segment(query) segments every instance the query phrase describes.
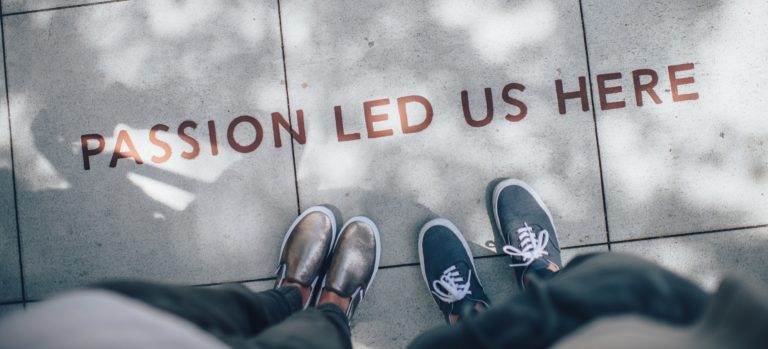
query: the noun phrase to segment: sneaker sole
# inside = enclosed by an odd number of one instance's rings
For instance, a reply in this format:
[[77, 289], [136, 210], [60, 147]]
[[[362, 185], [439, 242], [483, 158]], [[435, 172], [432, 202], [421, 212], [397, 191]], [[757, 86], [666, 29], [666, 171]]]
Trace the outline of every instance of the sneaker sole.
[[[374, 271], [364, 291], [365, 291], [364, 296], [367, 294], [369, 289], [373, 283], [379, 269], [381, 250], [381, 242], [379, 230], [375, 223], [369, 218], [362, 216], [355, 216], [357, 217], [350, 218], [342, 227], [339, 232], [339, 236], [351, 223], [357, 222], [361, 222], [371, 227], [373, 231], [376, 244], [376, 254], [374, 264]], [[327, 273], [323, 278], [319, 292], [320, 292], [318, 298], [322, 295], [322, 290], [326, 287], [327, 279]], [[340, 239], [337, 239], [332, 248], [331, 251], [336, 251], [336, 245]]]
[[460, 240], [466, 252], [470, 259], [478, 283], [482, 288], [482, 284], [478, 275], [477, 274], [477, 269], [475, 265], [473, 255], [466, 241], [458, 228], [453, 223], [446, 219], [442, 218], [436, 218], [426, 223], [419, 232], [418, 249], [421, 271], [423, 277], [428, 289], [431, 291], [431, 286], [427, 277], [424, 264], [423, 245], [423, 239], [426, 232], [431, 228], [435, 226], [445, 226]]
[[506, 241], [506, 237], [500, 224], [500, 220], [498, 210], [498, 201], [500, 193], [506, 188], [514, 185], [522, 188], [526, 190], [544, 210], [554, 230], [553, 234], [559, 246], [559, 239], [553, 218], [548, 208], [536, 192], [526, 183], [517, 179], [506, 179], [496, 185], [493, 194], [493, 210], [496, 226], [505, 244], [510, 244], [510, 242]]

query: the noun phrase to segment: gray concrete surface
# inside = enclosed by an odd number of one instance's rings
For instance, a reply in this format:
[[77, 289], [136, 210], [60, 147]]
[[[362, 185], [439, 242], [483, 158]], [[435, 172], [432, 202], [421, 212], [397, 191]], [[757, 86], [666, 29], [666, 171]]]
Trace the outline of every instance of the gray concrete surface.
[[[290, 147], [274, 148], [269, 112], [286, 112], [277, 10], [275, 2], [198, 2], [188, 5], [163, 0], [125, 2], [5, 17], [5, 31], [9, 88], [17, 180], [24, 269], [28, 297], [35, 300], [51, 292], [113, 276], [146, 278], [190, 284], [245, 280], [268, 276], [282, 235], [297, 211]], [[246, 114], [255, 116], [263, 126], [263, 140], [255, 152], [240, 154], [227, 143], [227, 127], [234, 118]], [[116, 168], [108, 167], [120, 130], [127, 130], [145, 164], [139, 166], [131, 158], [118, 160]], [[85, 171], [79, 137], [94, 132], [106, 137], [105, 153], [91, 157], [91, 170]], [[158, 122], [169, 126], [171, 134], [158, 133], [158, 138], [170, 144], [173, 153], [167, 163], [155, 164], [150, 158], [164, 153], [149, 142], [149, 129]], [[194, 120], [200, 126], [187, 132], [200, 143], [200, 156], [189, 161], [180, 154], [193, 149], [174, 134], [184, 120]], [[233, 136], [242, 145], [254, 140], [255, 128], [244, 123]], [[213, 157], [207, 120], [216, 121], [219, 154]]]
[[764, 266], [768, 265], [768, 228], [760, 228], [699, 235], [621, 243], [612, 245], [613, 250], [636, 254], [650, 259], [672, 270], [688, 277], [707, 289], [714, 292], [722, 277], [732, 274], [761, 283], [768, 285], [768, 269]]
[[[22, 300], [22, 293], [19, 263], [19, 249], [17, 236], [15, 200], [13, 190], [13, 179], [10, 143], [11, 143], [7, 105], [5, 98], [5, 83], [0, 85], [0, 134], [0, 302], [10, 302]], [[1, 81], [5, 80], [4, 73], [0, 72]]]
[[[299, 189], [302, 207], [322, 202], [334, 203], [345, 215], [370, 215], [379, 225], [388, 248], [382, 252], [384, 266], [418, 261], [414, 246], [420, 226], [438, 216], [449, 218], [464, 232], [475, 256], [497, 253], [487, 242], [495, 240], [487, 207], [493, 180], [512, 176], [527, 181], [539, 191], [555, 215], [564, 247], [606, 241], [592, 114], [575, 110], [566, 117], [559, 115], [553, 87], [555, 79], [574, 79], [587, 74], [578, 2], [472, 2], [463, 7], [454, 2], [368, 1], [283, 1], [283, 25], [291, 108], [303, 110], [308, 134], [306, 144], [296, 146]], [[429, 100], [435, 115], [424, 131], [404, 134], [396, 98], [417, 94]], [[489, 87], [493, 90], [495, 117], [484, 127], [470, 127], [463, 118], [461, 90], [467, 90], [474, 120], [485, 116], [484, 88]], [[364, 120], [364, 101], [389, 99], [388, 105], [372, 108], [372, 114], [387, 114], [388, 120], [374, 124], [374, 131], [392, 129], [392, 136], [371, 138]], [[502, 87], [510, 83], [524, 84], [525, 92], [513, 91], [511, 95], [525, 101], [528, 113], [519, 123], [505, 120], [507, 114], [520, 114], [520, 110], [501, 100]], [[341, 105], [345, 133], [360, 132], [361, 139], [339, 142], [333, 106]], [[424, 106], [409, 106], [409, 125], [419, 124], [426, 119]], [[493, 24], [504, 27], [485, 36], [481, 31]]]
[[106, 1], [104, 0], [4, 0], [2, 3], [2, 9], [3, 13], [13, 13], [27, 11], [36, 11], [60, 7], [75, 6], [79, 5], [96, 3]]
[[[608, 81], [605, 86], [623, 86], [623, 92], [607, 96], [607, 101], [614, 102], [626, 98], [626, 107], [622, 109], [601, 110], [596, 96], [597, 112], [609, 224], [613, 240], [695, 232], [763, 224], [768, 223], [768, 125], [765, 116], [768, 98], [764, 92], [768, 84], [768, 41], [754, 39], [768, 32], [768, 4], [744, 1], [721, 2], [708, 0], [653, 2], [634, 0], [620, 6], [609, 0], [584, 0], [584, 16], [592, 75], [621, 72], [624, 79]], [[657, 93], [662, 103], [657, 105], [645, 93], [643, 107], [637, 107], [633, 85], [632, 71], [641, 68], [653, 69], [659, 74]], [[699, 100], [672, 102], [668, 66], [693, 62], [695, 69], [678, 73], [679, 78], [694, 77], [695, 83], [679, 86], [682, 94], [698, 93]]]

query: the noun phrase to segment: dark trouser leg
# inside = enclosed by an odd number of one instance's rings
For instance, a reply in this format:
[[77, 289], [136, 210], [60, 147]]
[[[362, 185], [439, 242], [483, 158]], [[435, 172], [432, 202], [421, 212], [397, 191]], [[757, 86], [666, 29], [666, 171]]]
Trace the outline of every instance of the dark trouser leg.
[[[292, 327], [303, 326], [301, 331], [291, 333], [296, 337], [307, 337], [306, 343], [313, 343], [314, 348], [326, 348], [322, 344], [335, 334], [343, 341], [349, 342], [349, 330], [344, 314], [339, 310], [337, 314], [344, 318], [343, 326], [338, 326], [338, 321], [335, 315], [327, 315], [333, 311], [324, 310], [312, 310], [296, 313], [302, 309], [301, 294], [296, 287], [286, 287], [255, 293], [238, 284], [225, 285], [209, 288], [201, 288], [163, 285], [144, 282], [120, 281], [99, 284], [92, 287], [111, 291], [135, 299], [188, 321], [233, 347], [238, 348], [258, 347], [263, 348], [293, 348], [285, 343], [278, 345], [255, 345], [264, 336], [264, 341], [269, 343], [274, 331], [285, 326]], [[328, 348], [342, 348], [342, 343]], [[322, 315], [311, 315], [317, 313]]]
[[253, 348], [289, 348], [352, 349], [350, 330], [346, 316], [338, 306], [330, 304], [322, 305], [316, 309], [312, 309], [294, 314], [278, 325], [268, 328], [257, 337], [248, 342]]
[[709, 298], [700, 288], [686, 280], [647, 261], [634, 257], [618, 254], [598, 254], [578, 257], [554, 277], [544, 281], [533, 277], [526, 291], [474, 318], [466, 319], [451, 327], [443, 327], [427, 332], [415, 340], [409, 348], [545, 348], [587, 323], [599, 317], [624, 314], [635, 314], [647, 316], [655, 320], [675, 324], [690, 324], [700, 316]]

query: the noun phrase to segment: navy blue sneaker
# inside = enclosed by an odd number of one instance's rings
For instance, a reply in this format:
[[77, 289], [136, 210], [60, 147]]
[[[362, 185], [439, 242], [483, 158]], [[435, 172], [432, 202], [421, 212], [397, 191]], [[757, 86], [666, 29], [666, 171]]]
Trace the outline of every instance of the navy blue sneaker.
[[418, 246], [422, 274], [427, 285], [444, 316], [446, 321], [450, 324], [451, 315], [455, 315], [460, 319], [474, 314], [478, 312], [477, 306], [479, 302], [486, 310], [490, 305], [490, 301], [485, 293], [477, 275], [472, 255], [464, 238], [456, 226], [446, 219], [439, 218], [431, 221], [424, 225], [420, 232]]
[[525, 287], [526, 274], [532, 272], [541, 275], [553, 275], [562, 268], [560, 247], [552, 217], [549, 211], [539, 196], [525, 183], [516, 179], [507, 179], [496, 185], [493, 195], [493, 211], [497, 228], [500, 233], [505, 244], [503, 251], [512, 257], [513, 263], [509, 265], [514, 268], [517, 281], [521, 288]]

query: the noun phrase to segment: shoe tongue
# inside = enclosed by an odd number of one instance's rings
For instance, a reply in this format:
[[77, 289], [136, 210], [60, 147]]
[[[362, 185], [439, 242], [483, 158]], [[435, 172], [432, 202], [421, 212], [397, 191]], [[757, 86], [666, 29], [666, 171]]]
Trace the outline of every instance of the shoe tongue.
[[[525, 227], [525, 225], [520, 225], [515, 222], [511, 222], [507, 227], [507, 233], [510, 239], [518, 240], [518, 230]], [[532, 228], [534, 235], [539, 236], [540, 232], [544, 229], [541, 225], [528, 222], [526, 222], [528, 226]]]
[[468, 263], [464, 261], [459, 261], [454, 264], [454, 265], [460, 276], [463, 280], [463, 284], [467, 282], [467, 278], [469, 274], [470, 267]]
[[[527, 222], [528, 226], [531, 227], [534, 233], [538, 234], [543, 228], [541, 225], [533, 223]], [[523, 226], [519, 227], [517, 229], [525, 227]]]
[[[515, 239], [517, 239], [518, 231], [520, 229], [525, 227], [524, 223], [527, 223], [529, 227], [533, 227], [535, 226], [529, 222], [517, 221], [510, 221], [503, 227], [506, 234]], [[534, 227], [534, 232], [536, 230]]]

